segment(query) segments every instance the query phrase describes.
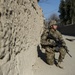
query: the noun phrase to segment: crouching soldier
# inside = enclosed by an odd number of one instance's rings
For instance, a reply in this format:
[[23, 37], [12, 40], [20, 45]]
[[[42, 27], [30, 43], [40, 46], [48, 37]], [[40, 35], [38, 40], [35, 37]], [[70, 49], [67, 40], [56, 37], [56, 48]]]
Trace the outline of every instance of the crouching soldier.
[[44, 49], [45, 47], [46, 58], [47, 62], [49, 65], [53, 65], [54, 64], [55, 56], [55, 52], [59, 52], [58, 63], [58, 64], [62, 62], [65, 57], [66, 53], [65, 47], [66, 49], [66, 44], [63, 39], [61, 34], [57, 29], [57, 25], [55, 20], [52, 20], [50, 23], [50, 28], [45, 30], [44, 31], [41, 37], [41, 45]]

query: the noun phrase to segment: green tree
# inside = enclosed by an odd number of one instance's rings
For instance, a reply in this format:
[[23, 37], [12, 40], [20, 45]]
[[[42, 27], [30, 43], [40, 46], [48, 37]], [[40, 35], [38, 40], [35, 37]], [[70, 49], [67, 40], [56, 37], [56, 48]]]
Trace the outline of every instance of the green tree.
[[66, 19], [67, 21], [66, 16], [66, 5], [64, 0], [61, 0], [60, 2], [59, 9], [59, 13], [60, 13], [59, 17], [62, 24], [66, 24]]
[[66, 6], [66, 10], [65, 8], [66, 14], [66, 24], [71, 24], [71, 0], [66, 0], [65, 2]]
[[75, 0], [71, 0], [71, 10], [70, 10], [71, 22], [72, 24], [75, 23]]
[[75, 0], [61, 0], [59, 7], [59, 11], [60, 15], [59, 16], [62, 24], [74, 24], [75, 22]]

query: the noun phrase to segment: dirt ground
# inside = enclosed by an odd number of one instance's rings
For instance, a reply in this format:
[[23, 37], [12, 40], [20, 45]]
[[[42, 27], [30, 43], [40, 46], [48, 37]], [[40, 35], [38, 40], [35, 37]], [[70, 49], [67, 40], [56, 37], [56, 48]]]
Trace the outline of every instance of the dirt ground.
[[[34, 75], [75, 75], [75, 37], [71, 36], [67, 36], [63, 35], [63, 37], [69, 50], [69, 52], [72, 56], [72, 59], [67, 53], [65, 59], [64, 60], [61, 64], [61, 65], [63, 68], [64, 69], [60, 69], [58, 66], [57, 68], [55, 64], [52, 66], [48, 65], [45, 61], [45, 53], [44, 52], [46, 51], [42, 50], [44, 51], [38, 51], [38, 58], [36, 62], [33, 66]], [[56, 54], [56, 58], [57, 58], [59, 54], [57, 52]]]

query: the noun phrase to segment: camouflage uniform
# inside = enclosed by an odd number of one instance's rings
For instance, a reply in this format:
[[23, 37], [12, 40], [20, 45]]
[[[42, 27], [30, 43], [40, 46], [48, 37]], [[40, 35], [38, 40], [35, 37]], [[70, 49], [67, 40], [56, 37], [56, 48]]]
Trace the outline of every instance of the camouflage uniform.
[[[49, 65], [53, 65], [54, 64], [54, 58], [55, 58], [56, 42], [55, 39], [57, 40], [60, 39], [61, 42], [61, 41], [63, 46], [65, 46], [66, 45], [62, 37], [61, 33], [57, 30], [50, 29], [50, 30], [49, 29], [46, 29], [46, 30], [45, 29], [41, 37], [41, 44], [43, 48], [45, 48], [45, 53], [46, 53], [46, 60], [47, 60], [47, 62]], [[58, 58], [58, 62], [62, 62], [66, 54], [66, 50], [64, 49], [64, 47], [59, 47], [58, 53], [59, 52], [59, 58]], [[50, 37], [48, 38], [49, 35]], [[52, 38], [55, 38], [55, 39]], [[51, 36], [50, 36], [51, 35]]]

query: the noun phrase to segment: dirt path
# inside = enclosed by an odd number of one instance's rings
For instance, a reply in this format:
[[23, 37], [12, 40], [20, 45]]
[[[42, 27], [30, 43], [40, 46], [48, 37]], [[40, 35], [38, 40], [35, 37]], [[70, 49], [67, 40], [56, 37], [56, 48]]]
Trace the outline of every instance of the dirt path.
[[[65, 40], [69, 50], [71, 51], [69, 52], [72, 56], [72, 58], [70, 58], [66, 53], [66, 56], [64, 60], [65, 61], [61, 63], [61, 66], [65, 67], [62, 69], [59, 68], [55, 66], [56, 65], [51, 66], [47, 64], [46, 63], [44, 57], [45, 59], [44, 52], [45, 51], [40, 52], [42, 51], [38, 52], [40, 54], [34, 66], [33, 67], [34, 75], [75, 75], [75, 40], [70, 41], [72, 40], [67, 40], [70, 39], [75, 39], [75, 37], [68, 36], [64, 36], [63, 34], [63, 37]], [[56, 55], [57, 58], [58, 54], [58, 52]], [[69, 39], [66, 39], [67, 38]]]

